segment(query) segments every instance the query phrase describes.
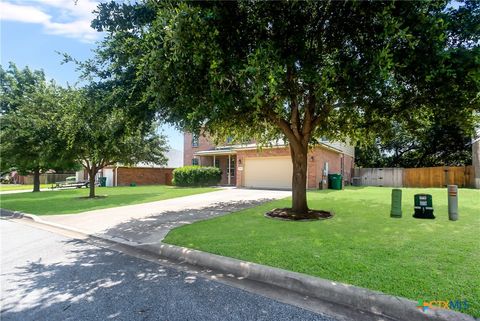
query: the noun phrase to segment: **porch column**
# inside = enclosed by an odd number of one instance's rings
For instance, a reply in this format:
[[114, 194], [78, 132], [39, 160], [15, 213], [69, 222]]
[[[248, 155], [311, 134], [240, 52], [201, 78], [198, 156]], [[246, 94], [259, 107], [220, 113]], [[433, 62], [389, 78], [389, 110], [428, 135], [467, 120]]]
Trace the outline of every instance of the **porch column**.
[[213, 157], [213, 167], [215, 167], [216, 156], [214, 154]]
[[231, 167], [230, 169], [231, 163], [231, 156], [229, 153], [228, 158], [228, 169], [227, 173], [228, 177], [228, 185], [230, 185], [231, 177], [230, 172], [231, 174]]

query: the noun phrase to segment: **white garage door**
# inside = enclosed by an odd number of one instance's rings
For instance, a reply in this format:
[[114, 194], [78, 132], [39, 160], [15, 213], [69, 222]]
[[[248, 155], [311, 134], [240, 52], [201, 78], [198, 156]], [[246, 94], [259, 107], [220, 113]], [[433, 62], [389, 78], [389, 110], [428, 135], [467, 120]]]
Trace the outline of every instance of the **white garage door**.
[[290, 157], [271, 157], [267, 158], [261, 157], [263, 158], [249, 158], [245, 159], [245, 164], [244, 168], [245, 174], [245, 187], [262, 188], [291, 189], [292, 185], [292, 175], [293, 167]]

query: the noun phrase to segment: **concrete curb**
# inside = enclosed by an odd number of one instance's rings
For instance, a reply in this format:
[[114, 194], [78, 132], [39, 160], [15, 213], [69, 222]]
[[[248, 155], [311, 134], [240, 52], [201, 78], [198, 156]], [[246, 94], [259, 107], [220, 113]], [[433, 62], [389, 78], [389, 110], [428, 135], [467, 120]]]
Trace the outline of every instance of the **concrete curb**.
[[[27, 217], [37, 223], [81, 234], [97, 239], [121, 244], [130, 248], [151, 253], [157, 256], [196, 265], [218, 271], [275, 286], [298, 293], [336, 304], [340, 304], [347, 307], [396, 320], [417, 321], [433, 320], [440, 321], [475, 321], [472, 316], [450, 310], [440, 309], [430, 309], [424, 312], [417, 308], [417, 302], [400, 297], [394, 296], [371, 290], [298, 273], [222, 256], [160, 242], [155, 244], [141, 244], [123, 239], [104, 235], [89, 234], [84, 231], [45, 221], [35, 215], [18, 212], [13, 212], [13, 216], [17, 218]], [[5, 213], [10, 211], [1, 210]]]

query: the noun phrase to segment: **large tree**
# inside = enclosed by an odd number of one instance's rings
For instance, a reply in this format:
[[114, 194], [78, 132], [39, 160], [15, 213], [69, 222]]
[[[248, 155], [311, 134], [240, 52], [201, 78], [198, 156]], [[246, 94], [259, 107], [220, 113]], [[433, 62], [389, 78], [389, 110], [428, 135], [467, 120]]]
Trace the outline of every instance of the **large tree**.
[[471, 133], [465, 132], [462, 125], [456, 124], [451, 120], [445, 123], [443, 119], [435, 119], [435, 121], [427, 121], [421, 126], [413, 128], [409, 128], [404, 124], [394, 124], [389, 134], [377, 138], [368, 144], [364, 144], [356, 148], [355, 155], [355, 164], [359, 167], [421, 167], [444, 166], [461, 166], [471, 164], [471, 142], [472, 140]]
[[0, 65], [0, 104], [1, 108], [0, 123], [0, 151], [1, 159], [0, 166], [2, 170], [15, 169], [24, 174], [33, 174], [33, 192], [40, 192], [40, 172], [52, 169], [61, 170], [70, 170], [76, 168], [72, 155], [65, 152], [66, 142], [60, 136], [59, 128], [60, 124], [59, 111], [65, 100], [65, 91], [53, 82], [47, 82], [43, 71], [33, 71], [28, 68], [18, 69], [13, 63], [5, 70]]
[[[274, 139], [285, 138], [289, 145], [293, 164], [292, 210], [301, 215], [307, 213], [306, 187], [307, 157], [308, 149], [322, 136], [330, 139], [356, 141], [387, 132], [393, 121], [411, 123], [442, 111], [449, 117], [462, 118], [467, 129], [472, 127], [471, 113], [479, 107], [478, 14], [479, 2], [471, 1], [455, 6], [449, 6], [447, 1], [345, 1], [250, 1], [228, 2], [146, 1], [134, 4], [103, 3], [99, 5], [98, 16], [91, 25], [107, 34], [97, 53], [96, 76], [129, 85], [130, 112], [134, 115], [151, 115], [154, 110], [164, 119], [190, 131], [203, 130], [216, 137], [233, 136], [240, 141], [254, 138], [258, 143], [267, 143]], [[451, 101], [445, 105], [439, 92], [448, 89]], [[459, 91], [461, 85], [469, 89]]]
[[116, 97], [116, 90], [109, 85], [98, 83], [93, 83], [81, 89], [70, 89], [68, 103], [62, 112], [62, 135], [68, 142], [66, 148], [84, 168], [89, 173], [89, 198], [95, 198], [95, 178], [97, 173], [106, 166], [113, 165], [120, 163], [124, 165], [133, 165], [143, 162], [162, 165], [166, 163], [165, 153], [168, 147], [164, 136], [157, 133], [157, 127], [151, 122], [145, 124], [132, 121], [122, 109], [115, 106], [111, 101], [112, 97]]

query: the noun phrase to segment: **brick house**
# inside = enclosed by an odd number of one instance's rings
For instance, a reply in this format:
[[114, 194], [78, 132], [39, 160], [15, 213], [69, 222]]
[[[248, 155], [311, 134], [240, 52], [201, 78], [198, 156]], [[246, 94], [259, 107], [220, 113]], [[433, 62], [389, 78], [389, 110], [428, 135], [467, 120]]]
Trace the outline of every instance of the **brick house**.
[[[283, 144], [279, 144], [259, 150], [255, 143], [239, 145], [229, 144], [217, 146], [207, 137], [203, 135], [193, 135], [189, 133], [184, 133], [184, 165], [216, 166], [222, 170], [222, 179], [220, 184], [240, 187], [290, 189], [292, 185], [292, 164], [289, 147]], [[321, 140], [318, 145], [310, 150], [308, 157], [307, 188], [319, 188], [320, 183], [327, 180], [327, 175], [335, 173], [342, 174], [345, 184], [349, 184], [354, 166], [354, 147], [345, 144]]]
[[[135, 166], [124, 166], [120, 164], [106, 167], [100, 170], [96, 177], [96, 181], [98, 181], [100, 177], [106, 178], [106, 186], [127, 186], [132, 184], [139, 185], [171, 185], [173, 176], [173, 170], [178, 167], [182, 167], [183, 157], [181, 150], [170, 149], [166, 154], [168, 161], [166, 166], [161, 165], [140, 163]], [[76, 171], [76, 181], [84, 181], [88, 180], [88, 172], [85, 170]]]

